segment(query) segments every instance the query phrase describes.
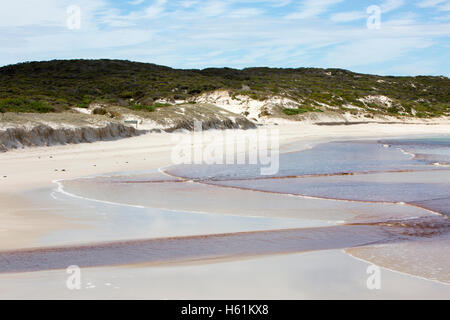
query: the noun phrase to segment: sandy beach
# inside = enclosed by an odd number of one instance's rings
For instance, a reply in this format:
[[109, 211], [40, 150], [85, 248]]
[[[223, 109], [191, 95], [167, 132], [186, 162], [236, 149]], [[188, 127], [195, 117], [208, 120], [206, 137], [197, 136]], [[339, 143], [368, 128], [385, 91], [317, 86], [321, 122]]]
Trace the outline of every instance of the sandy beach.
[[[58, 185], [56, 181], [110, 174], [155, 171], [172, 165], [171, 153], [175, 145], [186, 133], [152, 133], [116, 141], [85, 144], [31, 148], [0, 153], [0, 251], [5, 252], [22, 249], [95, 243], [106, 241], [131, 240], [211, 234], [313, 227], [323, 224], [333, 225], [351, 218], [363, 219], [387, 212], [398, 217], [409, 214], [402, 207], [379, 204], [368, 209], [357, 203], [341, 206], [329, 201], [301, 199], [280, 195], [224, 189], [214, 195], [200, 185], [193, 185], [190, 196], [186, 196], [183, 188], [167, 190], [162, 186], [155, 188], [153, 207], [181, 213], [172, 219], [190, 219], [181, 212], [198, 213], [192, 219], [199, 223], [189, 228], [170, 231], [170, 225], [159, 225], [159, 232], [141, 229], [123, 224], [123, 231], [115, 232], [119, 220], [109, 219], [108, 223], [87, 204], [73, 204], [61, 195], [54, 195]], [[231, 261], [197, 261], [144, 266], [102, 267], [86, 269], [90, 279], [82, 292], [73, 294], [64, 287], [65, 270], [58, 270], [0, 275], [0, 297], [5, 298], [147, 298], [236, 298], [362, 298], [450, 298], [450, 288], [446, 285], [383, 269], [384, 275], [390, 280], [382, 292], [370, 292], [365, 287], [366, 269], [372, 259], [373, 252], [355, 249], [349, 253], [364, 260], [360, 261], [344, 253], [342, 249], [324, 247], [319, 252], [305, 246], [304, 251], [310, 253], [289, 255], [276, 250], [264, 252], [262, 257], [249, 259], [251, 254], [244, 250], [239, 257], [232, 257]], [[366, 124], [343, 126], [322, 126], [294, 123], [283, 123], [279, 125], [267, 125], [270, 130], [279, 130], [281, 152], [299, 151], [323, 142], [332, 141], [442, 135], [450, 134], [450, 125], [446, 123], [429, 125], [423, 124]], [[257, 285], [251, 281], [258, 281], [256, 276], [248, 279], [248, 287], [255, 287], [249, 291], [244, 290], [236, 297], [231, 284], [257, 268], [262, 278], [266, 277], [272, 264], [275, 269], [288, 263], [298, 267], [285, 270], [287, 275], [301, 275], [297, 283], [291, 287], [286, 279], [270, 279]], [[336, 290], [328, 295], [320, 295], [329, 282], [326, 277], [315, 282], [305, 280], [315, 267], [323, 268], [323, 274], [337, 274], [338, 280], [332, 283]], [[221, 227], [211, 227], [205, 219], [231, 215], [246, 220], [241, 225], [248, 225], [239, 229], [240, 220], [224, 220]], [[47, 282], [53, 283], [48, 291], [41, 295], [31, 288]], [[207, 283], [219, 272], [225, 275], [214, 287]], [[205, 274], [195, 290], [187, 289], [198, 279], [200, 274]], [[137, 285], [140, 276], [155, 286]], [[267, 291], [275, 283], [279, 283], [281, 290]], [[146, 208], [152, 206], [144, 201], [138, 205]], [[170, 289], [182, 280], [178, 290]], [[337, 272], [328, 264], [336, 262]], [[349, 271], [354, 270], [354, 276], [347, 279]], [[301, 215], [296, 210], [300, 205], [303, 209]], [[112, 276], [114, 280], [105, 279], [105, 274]], [[215, 131], [208, 131], [205, 135], [213, 135]], [[120, 199], [119, 203], [126, 204], [126, 199]], [[161, 200], [171, 196], [173, 201]], [[415, 270], [404, 269], [413, 275]], [[285, 219], [282, 223], [271, 219]], [[245, 270], [238, 276], [239, 269]], [[420, 211], [419, 215], [429, 215]], [[137, 224], [137, 220], [129, 219]]]

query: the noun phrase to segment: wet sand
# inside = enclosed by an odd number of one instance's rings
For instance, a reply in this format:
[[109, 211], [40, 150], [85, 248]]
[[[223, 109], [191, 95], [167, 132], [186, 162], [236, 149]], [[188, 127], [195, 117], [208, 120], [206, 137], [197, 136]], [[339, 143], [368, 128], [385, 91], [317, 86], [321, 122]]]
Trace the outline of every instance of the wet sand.
[[70, 224], [62, 217], [51, 214], [47, 207], [35, 207], [30, 200], [22, 196], [0, 194], [0, 201], [1, 205], [0, 212], [0, 250], [7, 250], [24, 248], [38, 242], [44, 236], [52, 232], [70, 227]]
[[215, 299], [336, 299], [431, 299], [446, 300], [450, 299], [450, 287], [444, 285], [381, 269], [381, 290], [369, 290], [366, 285], [368, 263], [354, 259], [340, 250], [330, 250], [288, 255], [281, 255], [236, 261], [216, 261], [200, 264], [152, 266], [135, 266], [82, 269], [82, 290], [68, 290], [66, 286], [67, 275], [65, 270], [60, 270], [20, 274], [0, 274], [0, 299], [6, 299], [77, 299]]
[[394, 270], [414, 275], [423, 279], [433, 280], [450, 285], [450, 257], [448, 253], [450, 252], [450, 237], [448, 232], [439, 236], [427, 237], [419, 239], [394, 243], [387, 245], [380, 244], [375, 246], [354, 248], [347, 249], [346, 252], [357, 258]]

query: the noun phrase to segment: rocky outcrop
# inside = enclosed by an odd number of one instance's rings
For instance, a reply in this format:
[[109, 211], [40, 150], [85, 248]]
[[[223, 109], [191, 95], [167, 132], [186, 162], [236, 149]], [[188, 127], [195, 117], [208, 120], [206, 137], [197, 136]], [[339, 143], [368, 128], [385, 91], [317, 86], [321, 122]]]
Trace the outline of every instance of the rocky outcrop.
[[[241, 130], [255, 129], [256, 125], [252, 122], [244, 118], [237, 118], [233, 120], [231, 119], [221, 119], [215, 118], [217, 119], [202, 120], [202, 130], [209, 130], [214, 129], [218, 130], [235, 129], [243, 129]], [[185, 120], [181, 121], [177, 121], [175, 125], [165, 130], [167, 132], [173, 132], [179, 130], [185, 130], [192, 131], [194, 130], [195, 122], [191, 120]]]
[[136, 136], [146, 132], [137, 130], [135, 128], [126, 126], [119, 123], [110, 123], [102, 127], [90, 127], [90, 126], [70, 128], [66, 127], [56, 128], [56, 129], [46, 125], [40, 125], [30, 128], [19, 127], [0, 130], [0, 151], [4, 152], [11, 149], [15, 149], [27, 147], [40, 146], [46, 146], [70, 144], [85, 143], [100, 141], [105, 141]]

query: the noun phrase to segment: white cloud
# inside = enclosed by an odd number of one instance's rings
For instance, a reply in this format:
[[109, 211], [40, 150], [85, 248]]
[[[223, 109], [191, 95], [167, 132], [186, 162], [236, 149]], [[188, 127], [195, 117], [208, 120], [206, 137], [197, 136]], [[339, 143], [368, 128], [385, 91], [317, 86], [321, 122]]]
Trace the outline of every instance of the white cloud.
[[97, 21], [102, 24], [108, 25], [110, 27], [128, 27], [137, 25], [140, 20], [151, 19], [156, 19], [160, 18], [164, 15], [165, 11], [165, 6], [168, 1], [166, 0], [155, 0], [151, 5], [146, 7], [146, 8], [131, 12], [131, 13], [124, 15], [117, 9], [105, 9], [98, 13]]
[[228, 7], [226, 3], [222, 1], [210, 1], [205, 3], [203, 2], [200, 7], [198, 11], [198, 15], [199, 13], [201, 18], [201, 16], [211, 17], [218, 16], [226, 12], [228, 8], [226, 7]]
[[255, 8], [239, 8], [241, 9], [236, 9], [231, 11], [228, 15], [231, 18], [248, 18], [260, 15], [264, 12], [262, 10]]
[[405, 1], [403, 0], [385, 0], [381, 5], [382, 12], [385, 13], [396, 10], [397, 9], [401, 7], [405, 4]]
[[331, 15], [330, 19], [335, 22], [348, 22], [367, 18], [367, 14], [363, 11], [348, 11], [350, 12], [346, 12], [336, 13], [332, 15]]
[[132, 0], [134, 1], [129, 1], [128, 4], [135, 5], [143, 4], [142, 3], [146, 0]]
[[423, 8], [433, 8], [439, 11], [450, 11], [450, 0], [423, 0], [417, 3], [417, 5], [418, 7]]
[[160, 15], [164, 12], [164, 6], [167, 2], [167, 0], [156, 0], [155, 3], [148, 7], [144, 10], [145, 14], [145, 18], [154, 18]]
[[181, 1], [180, 3], [182, 7], [187, 8], [193, 7], [194, 5], [198, 4], [199, 1], [195, 0], [183, 0], [185, 1]]
[[304, 0], [300, 8], [300, 11], [292, 13], [286, 16], [286, 18], [291, 19], [304, 19], [316, 17], [321, 14], [327, 12], [330, 7], [337, 4], [342, 2], [344, 0]]
[[418, 7], [425, 8], [435, 7], [443, 3], [447, 2], [447, 0], [424, 0], [417, 3], [417, 5]]
[[[53, 26], [65, 27], [67, 18], [67, 13], [66, 9], [73, 4], [73, 0], [40, 0], [38, 6], [35, 0], [14, 0], [16, 1], [2, 2], [0, 13], [0, 26], [11, 27], [40, 26], [40, 27], [49, 26], [55, 27]], [[106, 5], [105, 0], [78, 0], [77, 4], [81, 9], [82, 16], [85, 24], [88, 20], [97, 10], [104, 9]]]
[[[365, 10], [358, 10], [356, 11], [352, 11], [335, 13], [330, 16], [331, 21], [336, 22], [349, 22], [364, 19], [369, 17]], [[405, 0], [387, 0], [380, 4], [380, 6], [382, 13], [387, 13], [395, 10], [401, 7], [405, 4]]]

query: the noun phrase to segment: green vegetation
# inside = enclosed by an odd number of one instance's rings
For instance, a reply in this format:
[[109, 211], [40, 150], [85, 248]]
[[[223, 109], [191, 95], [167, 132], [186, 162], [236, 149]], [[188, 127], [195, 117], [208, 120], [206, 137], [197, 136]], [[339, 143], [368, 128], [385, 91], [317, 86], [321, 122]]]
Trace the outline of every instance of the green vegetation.
[[313, 108], [311, 107], [300, 107], [296, 109], [286, 109], [288, 108], [283, 109], [283, 113], [287, 115], [297, 115], [306, 113], [311, 112], [323, 112], [322, 110]]
[[[154, 111], [165, 106], [154, 102], [162, 98], [170, 101], [181, 100], [189, 100], [199, 94], [218, 89], [228, 90], [233, 96], [243, 94], [258, 100], [263, 100], [276, 94], [297, 101], [302, 101], [302, 105], [298, 110], [285, 109], [284, 114], [295, 115], [310, 112], [318, 112], [328, 106], [337, 107], [342, 112], [350, 112], [346, 105], [351, 105], [361, 108], [368, 117], [377, 114], [432, 117], [450, 114], [450, 79], [443, 77], [387, 77], [359, 74], [339, 69], [318, 69], [310, 68], [288, 69], [254, 68], [239, 70], [224, 68], [220, 69], [214, 68], [199, 70], [178, 70], [152, 64], [113, 60], [69, 60], [64, 61], [34, 62], [8, 66], [0, 68], [0, 112], [60, 112], [72, 107], [87, 107], [94, 102], [125, 107], [136, 110]], [[363, 99], [368, 96], [386, 96], [393, 100], [392, 107]]]
[[399, 109], [395, 106], [391, 107], [390, 106], [387, 110], [387, 112], [394, 115], [399, 114]]
[[133, 104], [130, 108], [133, 110], [138, 111], [144, 111], [153, 112], [158, 108], [166, 107], [172, 105], [165, 103], [156, 103], [152, 105]]
[[93, 100], [92, 97], [86, 96], [82, 98], [82, 100], [76, 105], [80, 108], [86, 108], [90, 105]]
[[171, 106], [171, 104], [165, 103], [157, 103], [153, 104], [153, 107], [158, 108], [166, 107]]
[[0, 113], [10, 112], [25, 113], [44, 113], [53, 112], [56, 110], [45, 102], [41, 101], [35, 101], [20, 97], [15, 98], [0, 98]]
[[305, 109], [301, 109], [300, 108], [296, 109], [285, 109], [284, 108], [283, 113], [290, 116], [292, 115], [296, 115], [304, 113], [305, 113], [309, 112]]
[[157, 109], [152, 105], [147, 105], [133, 104], [131, 107], [132, 110], [139, 111], [144, 111], [153, 112]]

